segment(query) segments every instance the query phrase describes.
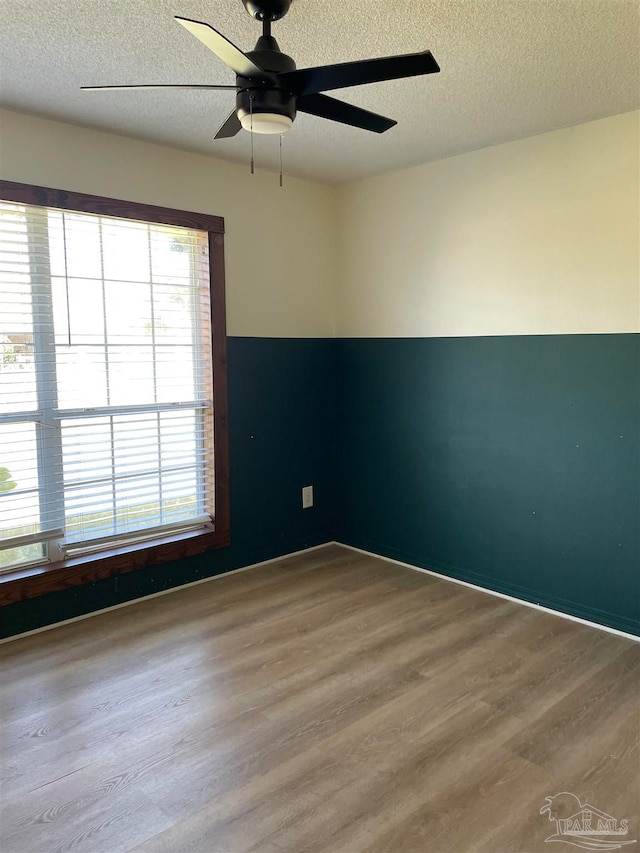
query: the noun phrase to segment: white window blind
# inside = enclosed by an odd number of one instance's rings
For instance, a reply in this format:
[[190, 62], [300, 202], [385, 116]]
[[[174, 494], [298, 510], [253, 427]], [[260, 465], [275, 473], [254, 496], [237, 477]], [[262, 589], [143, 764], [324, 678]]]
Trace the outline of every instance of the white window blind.
[[213, 512], [213, 413], [210, 287], [207, 233], [185, 228], [7, 202], [0, 203], [0, 571], [19, 565], [52, 560], [210, 525]]

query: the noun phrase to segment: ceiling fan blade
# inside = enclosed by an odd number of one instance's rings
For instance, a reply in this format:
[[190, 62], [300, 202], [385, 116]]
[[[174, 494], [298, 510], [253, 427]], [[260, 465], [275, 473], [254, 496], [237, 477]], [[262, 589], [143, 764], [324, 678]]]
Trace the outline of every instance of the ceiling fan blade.
[[301, 69], [280, 74], [278, 79], [283, 88], [300, 95], [313, 94], [334, 89], [440, 72], [440, 68], [430, 51], [418, 53]]
[[265, 76], [265, 72], [258, 66], [236, 46], [210, 25], [178, 16], [174, 18], [237, 74], [247, 77]]
[[141, 85], [125, 85], [103, 86], [83, 86], [80, 90], [89, 91], [111, 91], [144, 90], [229, 90], [236, 91], [237, 87], [233, 85], [210, 85], [188, 84], [183, 85], [177, 84], [159, 85], [147, 84]]
[[236, 110], [234, 109], [223, 123], [215, 135], [214, 139], [229, 138], [234, 137], [241, 129], [241, 123], [237, 116]]
[[382, 133], [396, 125], [396, 121], [352, 105], [321, 94], [303, 95], [297, 99], [297, 110], [303, 112], [377, 133]]

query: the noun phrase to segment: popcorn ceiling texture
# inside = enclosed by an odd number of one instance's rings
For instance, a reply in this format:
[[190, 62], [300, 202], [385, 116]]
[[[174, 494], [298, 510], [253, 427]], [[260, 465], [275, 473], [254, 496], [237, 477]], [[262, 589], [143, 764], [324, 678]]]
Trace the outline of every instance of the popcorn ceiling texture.
[[[399, 120], [398, 126], [379, 136], [301, 114], [284, 140], [285, 168], [289, 173], [331, 183], [348, 181], [631, 110], [640, 107], [640, 7], [636, 0], [350, 0], [294, 0], [290, 13], [273, 27], [283, 51], [292, 55], [300, 67], [431, 49], [443, 70], [437, 75], [335, 91], [332, 95]], [[100, 0], [15, 0], [0, 4], [0, 106], [237, 161], [248, 161], [249, 138], [246, 132], [231, 140], [213, 141], [214, 133], [234, 105], [233, 92], [82, 93], [80, 85], [163, 83], [233, 83], [233, 74], [172, 19], [176, 14], [209, 22], [246, 51], [252, 48], [261, 29], [245, 12], [239, 0]], [[278, 169], [277, 139], [255, 138], [256, 162], [261, 168]]]

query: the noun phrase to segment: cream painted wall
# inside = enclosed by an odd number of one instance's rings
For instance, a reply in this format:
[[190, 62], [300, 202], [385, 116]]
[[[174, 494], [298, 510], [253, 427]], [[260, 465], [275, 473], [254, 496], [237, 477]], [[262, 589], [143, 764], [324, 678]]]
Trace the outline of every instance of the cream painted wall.
[[334, 335], [336, 263], [335, 252], [335, 191], [327, 185], [285, 177], [285, 188], [279, 189], [277, 175], [259, 171], [252, 177], [247, 167], [135, 140], [8, 111], [0, 111], [0, 175], [3, 179], [219, 215], [225, 217], [226, 237], [227, 328], [230, 335], [273, 337], [322, 337]]
[[340, 336], [436, 336], [626, 332], [640, 330], [640, 113], [629, 113], [337, 187], [287, 177], [282, 191], [275, 175], [207, 157], [9, 111], [0, 111], [0, 176], [6, 179], [211, 213], [226, 217], [227, 326], [230, 335], [311, 337]]
[[339, 187], [338, 336], [458, 336], [628, 332], [640, 330], [640, 246], [639, 113], [628, 113], [349, 184]]

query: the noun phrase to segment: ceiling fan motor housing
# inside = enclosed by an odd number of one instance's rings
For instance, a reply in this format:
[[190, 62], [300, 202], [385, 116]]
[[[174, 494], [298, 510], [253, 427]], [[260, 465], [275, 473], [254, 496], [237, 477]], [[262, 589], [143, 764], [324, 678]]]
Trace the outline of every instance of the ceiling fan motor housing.
[[277, 74], [295, 70], [296, 65], [293, 59], [280, 50], [277, 40], [272, 36], [263, 34], [258, 38], [255, 48], [246, 54], [258, 67], [269, 73]]
[[296, 70], [296, 64], [292, 58], [281, 52], [275, 37], [262, 35], [258, 40], [255, 49], [246, 54], [249, 58], [265, 71], [264, 77], [259, 79], [238, 75], [236, 81], [239, 88], [236, 98], [237, 114], [240, 119], [251, 114], [272, 113], [288, 117], [293, 121], [296, 115], [296, 97], [291, 93], [277, 86], [275, 74]]
[[252, 114], [267, 113], [286, 116], [293, 121], [296, 115], [296, 101], [295, 96], [281, 89], [258, 85], [253, 81], [247, 80], [247, 87], [239, 90], [236, 97], [236, 111], [239, 119]]

